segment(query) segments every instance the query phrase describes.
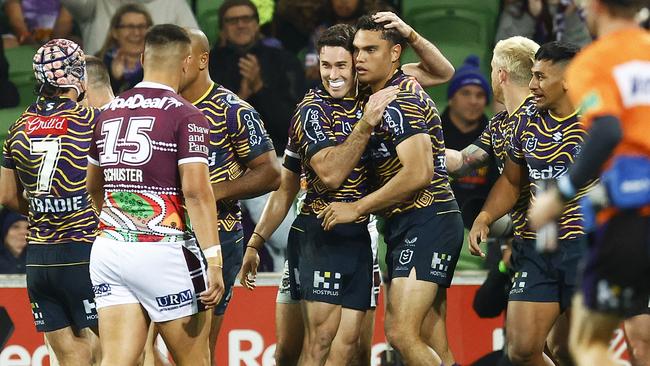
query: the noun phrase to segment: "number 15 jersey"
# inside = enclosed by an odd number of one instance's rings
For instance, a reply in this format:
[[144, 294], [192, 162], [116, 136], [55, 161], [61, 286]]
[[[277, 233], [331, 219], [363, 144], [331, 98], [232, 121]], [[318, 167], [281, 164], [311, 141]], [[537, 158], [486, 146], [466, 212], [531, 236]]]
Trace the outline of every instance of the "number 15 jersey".
[[100, 235], [120, 241], [140, 242], [185, 240], [191, 236], [184, 206], [179, 171], [179, 166], [188, 163], [208, 163], [209, 123], [200, 111], [165, 85], [149, 82], [141, 82], [134, 88], [115, 98], [102, 113], [94, 132], [93, 142], [90, 149], [89, 163], [102, 167], [104, 182], [104, 202], [100, 218]]

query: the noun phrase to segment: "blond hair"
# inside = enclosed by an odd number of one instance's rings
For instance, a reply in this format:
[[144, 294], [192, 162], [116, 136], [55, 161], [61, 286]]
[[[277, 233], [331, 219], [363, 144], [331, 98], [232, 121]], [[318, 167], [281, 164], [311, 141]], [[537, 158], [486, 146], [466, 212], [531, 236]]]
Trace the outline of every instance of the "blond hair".
[[520, 36], [515, 36], [497, 42], [493, 52], [493, 67], [505, 70], [508, 74], [510, 78], [514, 83], [522, 85], [527, 85], [530, 81], [532, 77], [531, 69], [535, 59], [535, 55], [540, 46], [535, 42], [527, 38]]

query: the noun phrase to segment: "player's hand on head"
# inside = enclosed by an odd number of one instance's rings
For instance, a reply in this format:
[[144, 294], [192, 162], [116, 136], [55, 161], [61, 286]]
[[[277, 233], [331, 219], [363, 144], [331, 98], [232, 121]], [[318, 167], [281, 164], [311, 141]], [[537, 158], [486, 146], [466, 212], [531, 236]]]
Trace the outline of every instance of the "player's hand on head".
[[323, 219], [322, 225], [325, 230], [331, 230], [336, 224], [350, 223], [355, 222], [361, 215], [355, 202], [346, 203], [344, 202], [334, 202], [327, 206], [317, 217]]
[[207, 271], [208, 279], [208, 285], [206, 290], [201, 293], [199, 298], [204, 305], [208, 308], [212, 308], [216, 306], [220, 301], [224, 294], [225, 289], [222, 271], [222, 268], [214, 265], [208, 265]]
[[486, 242], [488, 237], [489, 231], [489, 226], [478, 218], [474, 222], [468, 236], [469, 246], [469, 250], [471, 254], [476, 256], [485, 257], [485, 253], [482, 252], [480, 245], [482, 242]]
[[383, 27], [387, 29], [394, 28], [404, 37], [408, 38], [413, 30], [413, 28], [407, 24], [394, 13], [385, 11], [374, 14], [373, 19], [376, 23], [389, 22]]
[[396, 86], [391, 86], [380, 90], [370, 96], [368, 101], [364, 107], [364, 111], [362, 119], [371, 126], [376, 126], [380, 124], [384, 112], [388, 105], [396, 99], [400, 89]]
[[260, 258], [257, 249], [247, 246], [244, 256], [241, 269], [239, 275], [241, 285], [246, 288], [250, 290], [255, 289], [256, 285], [256, 280], [257, 270], [260, 262]]

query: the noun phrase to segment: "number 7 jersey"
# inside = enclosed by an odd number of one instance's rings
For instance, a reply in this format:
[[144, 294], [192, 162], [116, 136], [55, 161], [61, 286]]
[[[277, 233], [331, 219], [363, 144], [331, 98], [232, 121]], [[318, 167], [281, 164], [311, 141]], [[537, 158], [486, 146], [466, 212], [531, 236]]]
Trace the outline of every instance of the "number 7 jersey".
[[97, 216], [92, 208], [86, 188], [86, 173], [87, 155], [96, 119], [99, 110], [85, 107], [68, 98], [47, 98], [40, 97], [37, 102], [31, 105], [11, 127], [3, 148], [3, 167], [14, 170], [29, 202], [29, 224], [28, 243], [33, 244], [56, 244], [74, 242], [93, 243], [98, 222]]
[[179, 171], [179, 166], [188, 163], [208, 163], [209, 123], [200, 111], [165, 85], [148, 82], [143, 82], [113, 100], [102, 113], [96, 127], [88, 159], [89, 163], [101, 167], [104, 180], [104, 201], [100, 219], [100, 235], [121, 241], [135, 242], [178, 241], [188, 239], [191, 235], [184, 206]]

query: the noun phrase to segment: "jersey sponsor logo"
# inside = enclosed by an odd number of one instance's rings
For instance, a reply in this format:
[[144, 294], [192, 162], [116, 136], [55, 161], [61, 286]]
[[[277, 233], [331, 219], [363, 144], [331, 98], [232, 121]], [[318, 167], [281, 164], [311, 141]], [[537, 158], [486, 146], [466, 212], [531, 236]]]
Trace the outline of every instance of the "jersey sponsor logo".
[[125, 108], [132, 109], [141, 108], [145, 109], [149, 108], [165, 110], [169, 110], [171, 108], [176, 108], [180, 107], [184, 104], [174, 97], [150, 98], [146, 98], [140, 94], [134, 94], [125, 99], [118, 96], [113, 101], [108, 104], [107, 109], [113, 110]]
[[171, 310], [179, 308], [185, 306], [190, 305], [194, 300], [194, 295], [192, 290], [188, 289], [178, 293], [166, 295], [160, 297], [156, 297], [156, 301], [158, 305], [161, 310]]
[[432, 258], [430, 274], [438, 277], [445, 278], [447, 277], [447, 272], [452, 259], [451, 255], [443, 253], [434, 252]]
[[258, 133], [258, 127], [261, 131], [261, 125], [259, 121], [253, 112], [245, 113], [243, 117], [248, 131], [249, 137], [249, 145], [254, 146], [259, 145], [262, 141], [261, 137]]
[[399, 262], [401, 265], [405, 265], [411, 262], [411, 261], [413, 257], [414, 251], [410, 249], [403, 249], [400, 253], [399, 258]]
[[64, 135], [67, 133], [68, 125], [68, 121], [66, 118], [58, 117], [53, 117], [33, 116], [29, 117], [25, 125], [25, 130], [26, 134], [31, 136], [36, 135], [46, 135], [50, 134], [55, 135]]
[[543, 179], [543, 180], [550, 179], [557, 179], [564, 175], [568, 171], [568, 167], [564, 165], [551, 165], [545, 168], [541, 169], [536, 169], [531, 167], [528, 163], [529, 177], [534, 180], [538, 180]]
[[28, 199], [31, 211], [39, 213], [52, 213], [56, 214], [73, 212], [87, 208], [87, 199], [83, 196], [73, 196], [71, 197], [29, 197]]
[[188, 138], [189, 146], [188, 144], [188, 149], [190, 153], [199, 153], [203, 154], [207, 156], [209, 154], [208, 147], [205, 145], [206, 137], [209, 133], [209, 129], [205, 127], [199, 126], [193, 123], [189, 123], [187, 127], [189, 133]]
[[561, 131], [556, 131], [558, 132], [553, 133], [552, 138], [554, 143], [561, 143], [563, 139], [563, 135]]
[[633, 61], [618, 66], [614, 68], [613, 73], [614, 78], [617, 84], [625, 107], [644, 106], [650, 105], [650, 62], [646, 61]]
[[337, 272], [324, 271], [321, 275], [321, 271], [314, 271], [313, 288], [313, 293], [319, 295], [323, 295], [336, 296], [339, 294], [341, 278], [341, 273]]
[[[307, 137], [311, 140], [315, 142], [320, 142], [326, 140], [326, 137], [322, 130], [320, 123], [320, 112], [316, 109], [311, 108], [306, 111], [305, 126], [304, 130]], [[311, 127], [309, 130], [307, 126]], [[312, 132], [313, 136], [309, 133]]]
[[400, 135], [404, 133], [404, 121], [403, 116], [400, 110], [396, 107], [388, 106], [384, 112], [383, 118], [386, 125], [388, 129], [392, 130], [393, 134]]

